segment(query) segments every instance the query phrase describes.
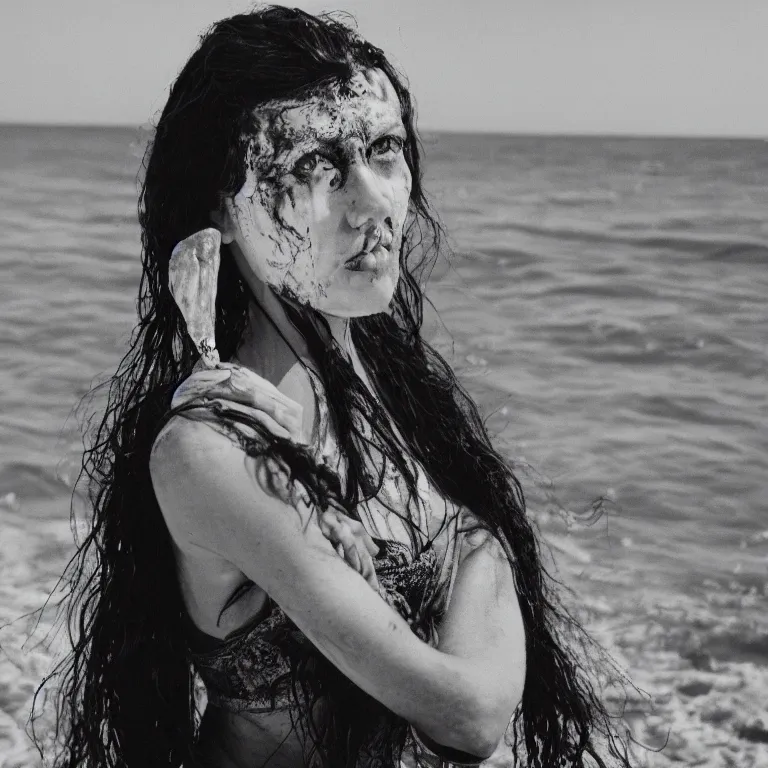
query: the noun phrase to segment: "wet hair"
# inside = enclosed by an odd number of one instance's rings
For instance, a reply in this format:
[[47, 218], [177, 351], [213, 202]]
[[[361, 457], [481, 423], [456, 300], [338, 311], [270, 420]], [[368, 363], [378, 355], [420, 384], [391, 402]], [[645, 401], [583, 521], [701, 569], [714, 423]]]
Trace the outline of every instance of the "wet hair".
[[[89, 530], [66, 569], [71, 588], [66, 607], [73, 649], [48, 678], [64, 677], [56, 693], [56, 767], [194, 766], [200, 712], [195, 673], [188, 659], [182, 616], [184, 610], [171, 540], [153, 490], [149, 469], [150, 450], [161, 426], [167, 421], [173, 391], [190, 373], [199, 356], [168, 287], [168, 263], [175, 244], [210, 224], [210, 213], [244, 184], [247, 147], [241, 137], [252, 125], [253, 109], [271, 98], [300, 97], [323, 83], [348, 80], [357, 69], [377, 66], [388, 76], [399, 97], [407, 138], [403, 150], [412, 175], [412, 191], [400, 254], [401, 274], [389, 312], [350, 320], [351, 336], [377, 391], [414, 457], [443, 495], [471, 510], [478, 523], [501, 542], [515, 581], [526, 637], [526, 677], [523, 695], [505, 739], [522, 765], [537, 766], [630, 765], [628, 753], [586, 670], [588, 650], [600, 649], [559, 601], [558, 583], [542, 565], [538, 537], [526, 513], [524, 493], [510, 466], [493, 446], [477, 408], [444, 359], [421, 336], [423, 300], [421, 288], [445, 242], [444, 231], [425, 198], [413, 103], [404, 80], [381, 52], [335, 15], [313, 16], [299, 10], [270, 6], [214, 23], [175, 80], [147, 152], [139, 206], [143, 256], [136, 328], [128, 351], [111, 380], [106, 411], [84, 456], [80, 478], [87, 477], [93, 514]], [[267, 433], [257, 421], [219, 411], [217, 418], [250, 424], [258, 436], [241, 440], [244, 449], [301, 484], [317, 507], [338, 503], [357, 520], [356, 504], [375, 493], [378, 484], [366, 467], [359, 419], [367, 420], [383, 454], [401, 470], [412, 497], [416, 498], [415, 480], [387, 418], [330, 335], [325, 319], [309, 307], [286, 302], [287, 315], [305, 338], [320, 375], [341, 452], [347, 461], [345, 491], [332, 471], [315, 464], [307, 450]], [[314, 764], [328, 768], [352, 767], [366, 753], [374, 766], [399, 767], [409, 724], [352, 683], [316, 650], [290, 655], [294, 714], [311, 741]], [[231, 359], [242, 337], [252, 297], [227, 246], [222, 246], [216, 305], [216, 342], [223, 360]], [[309, 714], [321, 697], [330, 704], [323, 719]]]

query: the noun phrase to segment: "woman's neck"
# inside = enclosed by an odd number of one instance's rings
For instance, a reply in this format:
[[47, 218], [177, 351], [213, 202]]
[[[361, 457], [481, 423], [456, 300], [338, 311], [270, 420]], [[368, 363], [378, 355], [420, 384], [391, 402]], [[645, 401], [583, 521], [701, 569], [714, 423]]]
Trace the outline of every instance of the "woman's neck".
[[[252, 287], [254, 297], [249, 304], [248, 319], [241, 343], [232, 359], [245, 365], [276, 385], [299, 358], [314, 363], [304, 338], [291, 322], [282, 303], [271, 289], [264, 283]], [[328, 323], [332, 337], [340, 347], [345, 357], [354, 363], [358, 359], [351, 337], [348, 319], [323, 315]]]

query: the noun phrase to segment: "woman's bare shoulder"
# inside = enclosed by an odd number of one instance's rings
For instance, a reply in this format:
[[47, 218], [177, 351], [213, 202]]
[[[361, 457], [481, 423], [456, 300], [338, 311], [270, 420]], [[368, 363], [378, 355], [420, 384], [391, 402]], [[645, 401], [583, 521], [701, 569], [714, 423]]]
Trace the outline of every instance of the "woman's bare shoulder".
[[181, 454], [176, 450], [180, 445], [196, 450], [201, 449], [212, 437], [211, 430], [202, 419], [191, 418], [186, 414], [175, 414], [170, 417], [157, 434], [151, 448], [149, 461], [150, 471], [153, 478], [160, 473], [171, 472], [178, 468], [178, 462], [185, 453]]
[[[171, 415], [156, 437], [150, 450], [149, 465], [150, 475], [156, 494], [160, 488], [164, 488], [166, 494], [178, 484], [192, 465], [210, 454], [222, 445], [222, 441], [230, 441], [221, 428], [217, 427], [213, 419], [191, 418], [185, 414]], [[162, 507], [167, 522], [172, 523], [168, 518], [169, 506]]]
[[[199, 467], [200, 462], [209, 462], [224, 452], [231, 456], [240, 454], [247, 464], [247, 458], [239, 447], [235, 432], [240, 431], [253, 436], [253, 429], [239, 423], [223, 424], [210, 408], [200, 407], [172, 415], [157, 434], [150, 451], [149, 466], [151, 478], [156, 491], [161, 487], [168, 493], [173, 491], [183, 477], [187, 476], [192, 466]], [[308, 373], [298, 360], [275, 385], [279, 391], [302, 406], [303, 412], [303, 431], [305, 435], [314, 435], [316, 417], [318, 412], [316, 396], [325, 397], [318, 387], [319, 379], [318, 374]], [[247, 411], [251, 409], [235, 402], [221, 401], [229, 411]]]

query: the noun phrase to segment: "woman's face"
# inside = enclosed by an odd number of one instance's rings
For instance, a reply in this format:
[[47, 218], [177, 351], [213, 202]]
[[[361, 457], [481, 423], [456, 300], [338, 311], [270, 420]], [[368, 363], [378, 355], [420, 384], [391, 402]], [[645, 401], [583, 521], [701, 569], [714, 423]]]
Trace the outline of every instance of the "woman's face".
[[[274, 100], [258, 108], [255, 114], [258, 132], [250, 138], [245, 185], [235, 196], [224, 201], [229, 219], [223, 235], [224, 242], [233, 242], [256, 277], [283, 294], [333, 317], [350, 317], [374, 314], [387, 310], [399, 278], [399, 252], [411, 188], [411, 175], [402, 152], [406, 137], [398, 96], [386, 75], [379, 68], [360, 71], [348, 82], [324, 87], [303, 100]], [[357, 254], [378, 245], [365, 257], [349, 261]]]

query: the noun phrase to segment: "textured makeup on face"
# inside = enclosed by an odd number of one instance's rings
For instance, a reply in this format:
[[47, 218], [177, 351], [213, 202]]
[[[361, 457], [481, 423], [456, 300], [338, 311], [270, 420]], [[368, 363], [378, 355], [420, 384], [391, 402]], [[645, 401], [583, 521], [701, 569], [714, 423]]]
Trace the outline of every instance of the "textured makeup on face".
[[[399, 252], [411, 188], [411, 175], [403, 153], [406, 136], [399, 100], [390, 80], [378, 68], [359, 71], [348, 82], [326, 85], [302, 100], [275, 100], [259, 107], [254, 113], [256, 133], [248, 138], [248, 162], [244, 187], [226, 203], [234, 228], [234, 240], [254, 274], [279, 292], [329, 315], [347, 317], [373, 314], [387, 310], [399, 278]], [[349, 263], [350, 258], [377, 243], [381, 244], [367, 255]]]

